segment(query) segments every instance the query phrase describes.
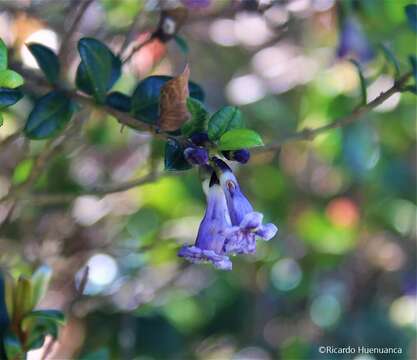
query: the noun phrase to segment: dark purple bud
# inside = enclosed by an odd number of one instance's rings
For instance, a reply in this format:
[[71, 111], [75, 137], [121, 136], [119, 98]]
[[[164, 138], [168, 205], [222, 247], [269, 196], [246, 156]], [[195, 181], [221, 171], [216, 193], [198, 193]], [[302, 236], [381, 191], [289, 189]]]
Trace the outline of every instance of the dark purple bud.
[[196, 134], [191, 135], [190, 139], [194, 144], [198, 146], [202, 146], [206, 144], [209, 140], [207, 133], [194, 133]]
[[234, 151], [232, 155], [233, 159], [234, 160], [240, 163], [244, 164], [248, 162], [250, 158], [250, 154], [249, 150], [245, 149], [242, 149]]
[[226, 159], [239, 162], [240, 163], [244, 164], [248, 162], [250, 158], [250, 152], [246, 149], [239, 149], [241, 150], [231, 151], [227, 151], [223, 152], [223, 156], [224, 155]]
[[341, 31], [339, 35], [339, 45], [337, 51], [337, 57], [341, 58], [352, 57], [359, 61], [361, 63], [366, 63], [370, 61], [374, 58], [374, 52], [363, 30], [361, 25], [356, 18], [352, 17], [347, 17], [344, 21], [342, 25]]
[[190, 164], [195, 165], [203, 165], [207, 164], [209, 157], [208, 158], [208, 153], [206, 149], [201, 147], [189, 147], [184, 150], [184, 155], [186, 159]]

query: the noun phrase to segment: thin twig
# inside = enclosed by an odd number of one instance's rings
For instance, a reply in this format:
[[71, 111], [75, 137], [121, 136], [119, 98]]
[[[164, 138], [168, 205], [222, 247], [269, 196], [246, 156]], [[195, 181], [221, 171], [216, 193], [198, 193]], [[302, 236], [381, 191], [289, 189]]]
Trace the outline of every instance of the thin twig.
[[59, 54], [60, 59], [61, 59], [65, 58], [68, 47], [67, 45], [71, 40], [81, 21], [84, 13], [93, 1], [94, 0], [83, 0], [80, 5], [77, 11], [74, 19], [68, 31], [63, 35], [60, 49]]
[[13, 199], [15, 200], [25, 196], [29, 189], [34, 185], [45, 169], [48, 165], [51, 158], [57, 154], [62, 147], [65, 142], [72, 134], [77, 123], [78, 122], [72, 122], [64, 131], [59, 137], [49, 140], [44, 148], [40, 153], [35, 159], [34, 164], [28, 177], [23, 183], [17, 186], [12, 188], [5, 198], [0, 199], [0, 203]]
[[[392, 87], [367, 104], [359, 106], [354, 109], [352, 113], [340, 118], [329, 124], [313, 129], [307, 128], [295, 133], [280, 141], [271, 143], [257, 150], [258, 151], [278, 150], [283, 144], [294, 141], [307, 140], [312, 140], [318, 135], [329, 130], [345, 126], [357, 120], [366, 113], [370, 111], [385, 101], [397, 92], [402, 90], [405, 84], [411, 76], [411, 73], [407, 73], [399, 78]], [[149, 125], [139, 121], [128, 114], [114, 109], [105, 105], [97, 105], [92, 98], [87, 97], [76, 92], [67, 92], [67, 95], [85, 105], [101, 109], [109, 114], [113, 115], [121, 124], [130, 126], [140, 131], [149, 131], [153, 132], [155, 136], [164, 138], [168, 136], [157, 132], [155, 126]], [[14, 198], [23, 192], [34, 183], [43, 169], [45, 163], [48, 158], [48, 149], [46, 149], [46, 154], [41, 154], [28, 180], [19, 187], [10, 192], [2, 201]], [[124, 184], [111, 186], [82, 193], [81, 194], [101, 195], [128, 190], [128, 189], [154, 180], [155, 173], [151, 173], [143, 179], [138, 179]], [[48, 195], [48, 199], [45, 198], [46, 195], [37, 195], [39, 202], [53, 203], [71, 201], [77, 194], [65, 195]]]
[[19, 130], [3, 139], [0, 143], [0, 150], [1, 150], [6, 147], [10, 144], [14, 142], [16, 140], [21, 136], [22, 136], [21, 131], [22, 131], [20, 128]]
[[128, 31], [124, 38], [124, 40], [118, 52], [118, 56], [120, 57], [123, 53], [127, 47], [132, 37], [136, 30], [136, 27], [141, 17], [143, 11], [139, 10], [132, 22]]
[[150, 183], [165, 175], [176, 174], [175, 172], [168, 172], [161, 171], [157, 172], [152, 172], [146, 175], [136, 179], [118, 184], [107, 185], [90, 189], [85, 189], [81, 191], [73, 193], [47, 194], [28, 194], [25, 200], [28, 200], [39, 205], [47, 205], [65, 203], [73, 201], [76, 197], [89, 195], [94, 196], [102, 196], [121, 192]]
[[295, 141], [306, 140], [312, 140], [319, 135], [329, 130], [343, 127], [360, 119], [364, 115], [383, 103], [394, 94], [400, 91], [411, 76], [411, 73], [406, 73], [395, 82], [393, 86], [365, 105], [361, 105], [355, 108], [351, 113], [323, 126], [312, 129], [306, 128], [287, 137], [280, 141], [270, 143], [262, 148], [258, 148], [257, 151], [277, 150], [284, 144]]

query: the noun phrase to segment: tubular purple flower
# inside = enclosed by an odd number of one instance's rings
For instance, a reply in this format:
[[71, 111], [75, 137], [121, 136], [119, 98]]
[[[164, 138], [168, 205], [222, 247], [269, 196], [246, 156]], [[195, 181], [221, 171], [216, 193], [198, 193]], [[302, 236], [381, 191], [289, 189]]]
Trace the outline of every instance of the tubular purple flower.
[[187, 147], [184, 151], [184, 155], [186, 159], [190, 164], [195, 165], [204, 165], [208, 163], [208, 159], [209, 159], [207, 150], [205, 148], [192, 146], [191, 147]]
[[229, 258], [224, 252], [225, 234], [226, 229], [230, 227], [231, 223], [227, 207], [225, 196], [222, 189], [218, 183], [217, 177], [214, 175], [210, 181], [210, 185], [207, 191], [207, 208], [203, 219], [200, 225], [195, 245], [193, 246], [185, 246], [180, 249], [178, 256], [182, 257], [193, 263], [198, 263], [211, 262], [217, 269], [226, 270], [232, 270], [232, 264]]
[[340, 59], [348, 56], [355, 57], [359, 62], [364, 63], [368, 62], [374, 58], [374, 52], [362, 28], [360, 23], [353, 17], [349, 17], [344, 20], [341, 28], [339, 44], [337, 51], [337, 55]]
[[224, 192], [231, 221], [233, 227], [224, 229], [224, 234], [226, 238], [224, 249], [225, 253], [254, 253], [256, 250], [256, 236], [265, 240], [269, 240], [274, 237], [277, 231], [277, 227], [272, 223], [262, 224], [263, 214], [254, 211], [252, 206], [248, 200], [241, 191], [236, 178], [227, 164], [218, 158], [213, 158], [217, 168], [220, 172], [219, 176], [220, 184]]

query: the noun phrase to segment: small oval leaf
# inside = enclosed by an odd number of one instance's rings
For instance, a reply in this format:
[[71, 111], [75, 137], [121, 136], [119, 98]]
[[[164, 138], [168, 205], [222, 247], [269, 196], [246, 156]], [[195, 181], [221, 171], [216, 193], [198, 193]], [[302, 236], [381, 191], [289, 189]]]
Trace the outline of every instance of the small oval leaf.
[[31, 280], [33, 289], [32, 302], [32, 306], [35, 307], [44, 296], [46, 293], [52, 274], [52, 269], [48, 266], [44, 265], [39, 267], [32, 276]]
[[358, 75], [360, 81], [361, 97], [361, 102], [363, 105], [367, 104], [367, 86], [365, 77], [364, 77], [360, 63], [353, 59], [350, 59], [351, 63], [356, 67]]
[[263, 142], [260, 135], [256, 132], [252, 130], [248, 129], [233, 129], [223, 134], [219, 141], [218, 147], [220, 151], [229, 150], [238, 150], [244, 148], [250, 148], [259, 146], [263, 146]]
[[212, 115], [209, 120], [208, 125], [208, 133], [210, 140], [214, 141], [219, 139], [224, 133], [232, 129], [239, 128], [243, 128], [243, 123], [240, 110], [236, 107], [232, 106], [227, 106], [222, 108]]
[[206, 126], [208, 115], [208, 113], [203, 104], [199, 101], [191, 97], [187, 99], [187, 106], [188, 110], [191, 115], [191, 119], [184, 124], [181, 129], [181, 133], [186, 136], [190, 136], [194, 133], [201, 132], [206, 132]]
[[191, 166], [184, 157], [183, 148], [177, 141], [171, 139], [167, 141], [165, 148], [165, 157], [164, 162], [165, 166], [165, 170], [172, 171], [176, 171], [187, 170], [191, 168]]
[[405, 7], [405, 11], [409, 25], [416, 33], [417, 31], [417, 5], [415, 4], [410, 4], [406, 6]]
[[128, 96], [120, 92], [116, 91], [107, 95], [106, 100], [106, 105], [123, 112], [130, 112], [131, 108], [131, 98]]
[[27, 137], [31, 139], [42, 139], [52, 137], [61, 131], [70, 120], [74, 112], [75, 107], [72, 101], [65, 96], [62, 92], [56, 91], [52, 91], [37, 101], [29, 116], [24, 129], [24, 132]]
[[78, 44], [78, 48], [82, 61], [77, 71], [77, 76], [76, 83], [78, 88], [83, 91], [94, 96], [97, 102], [104, 103], [106, 94], [120, 77], [121, 73], [121, 62], [119, 58], [114, 55], [108, 47], [96, 39], [88, 38], [82, 38]]
[[18, 87], [24, 84], [24, 80], [21, 75], [14, 71], [9, 69], [5, 70], [1, 70], [0, 73], [0, 89], [1, 87], [13, 89]]
[[0, 88], [0, 110], [1, 110], [12, 105], [13, 105], [20, 100], [23, 96], [22, 92], [18, 89], [14, 89]]
[[48, 81], [52, 84], [56, 84], [59, 80], [60, 66], [59, 60], [57, 56], [52, 49], [41, 44], [35, 43], [28, 44], [28, 48], [32, 54], [35, 58], [40, 68], [45, 75]]
[[9, 319], [6, 302], [6, 289], [5, 282], [3, 278], [3, 276], [0, 272], [0, 338], [2, 334], [2, 330], [7, 328], [9, 323]]
[[381, 48], [383, 51], [384, 56], [387, 61], [393, 66], [395, 73], [395, 78], [398, 78], [400, 75], [400, 66], [398, 61], [395, 55], [389, 47], [383, 44], [381, 44]]
[[0, 39], [0, 70], [6, 70], [8, 65], [8, 51], [7, 47], [1, 38]]

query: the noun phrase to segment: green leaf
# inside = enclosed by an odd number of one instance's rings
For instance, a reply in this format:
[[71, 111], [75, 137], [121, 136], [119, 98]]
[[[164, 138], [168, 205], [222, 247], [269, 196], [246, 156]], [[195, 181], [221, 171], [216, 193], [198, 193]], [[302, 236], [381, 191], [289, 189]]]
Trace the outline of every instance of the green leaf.
[[417, 95], [417, 86], [415, 85], [409, 85], [411, 86], [406, 86], [404, 89], [404, 91], [408, 91], [416, 95]]
[[187, 108], [191, 115], [191, 119], [184, 124], [181, 129], [182, 135], [189, 136], [197, 132], [203, 132], [206, 130], [206, 126], [208, 115], [208, 113], [204, 106], [201, 102], [197, 100], [192, 98], [187, 98]]
[[[161, 90], [167, 81], [171, 80], [172, 76], [150, 76], [139, 82], [132, 95], [132, 105], [131, 114], [137, 119], [150, 124], [155, 124], [159, 117], [159, 99]], [[189, 82], [189, 92], [191, 97], [200, 101], [204, 101], [204, 93], [200, 86], [192, 82]]]
[[49, 320], [54, 322], [62, 326], [65, 322], [65, 317], [62, 311], [56, 310], [34, 310], [36, 311], [32, 311], [26, 315], [23, 321], [23, 323], [31, 319], [40, 319]]
[[1, 38], [0, 39], [0, 70], [6, 70], [8, 65], [8, 51], [7, 47]]
[[52, 84], [56, 84], [59, 79], [60, 69], [60, 65], [59, 60], [56, 54], [49, 48], [41, 44], [33, 43], [28, 45], [28, 48], [32, 54], [35, 58], [39, 66], [45, 75], [48, 81]]
[[217, 140], [225, 133], [230, 130], [238, 128], [242, 128], [244, 126], [239, 108], [231, 106], [227, 106], [222, 108], [215, 113], [211, 116], [208, 122], [208, 134], [209, 138], [213, 141]]
[[80, 360], [106, 360], [110, 359], [110, 357], [109, 350], [105, 348], [101, 348], [93, 352], [89, 353], [86, 354], [81, 357]]
[[22, 92], [18, 89], [12, 89], [0, 88], [0, 110], [1, 110], [14, 104], [20, 100], [23, 96]]
[[408, 22], [410, 27], [416, 32], [417, 32], [417, 5], [415, 4], [410, 4], [406, 6], [405, 7], [405, 11]]
[[94, 91], [91, 83], [89, 79], [85, 64], [82, 61], [77, 68], [76, 77], [76, 87], [80, 90], [89, 95], [93, 95]]
[[121, 73], [121, 62], [119, 58], [114, 55], [108, 47], [96, 39], [88, 38], [82, 38], [78, 44], [78, 48], [82, 61], [77, 71], [76, 82], [78, 88], [83, 91], [94, 96], [97, 102], [104, 103], [105, 101], [106, 94], [120, 77]]
[[15, 306], [14, 315], [18, 318], [26, 314], [32, 310], [31, 304], [32, 294], [32, 290], [30, 280], [24, 276], [20, 276], [17, 282], [16, 288], [15, 301]]
[[47, 290], [52, 274], [52, 270], [49, 266], [43, 265], [37, 269], [31, 278], [32, 286], [32, 304], [34, 308], [44, 296]]
[[12, 183], [15, 185], [21, 184], [26, 181], [30, 174], [33, 166], [34, 160], [29, 158], [30, 159], [23, 159], [15, 168], [12, 177]]
[[14, 279], [9, 273], [5, 272], [3, 274], [4, 285], [5, 287], [5, 301], [9, 319], [12, 319], [14, 315], [15, 310], [16, 288], [16, 283]]
[[410, 64], [411, 62], [412, 72], [413, 76], [417, 85], [417, 56], [415, 55], [410, 55], [409, 58]]
[[395, 73], [395, 78], [398, 78], [400, 75], [400, 68], [399, 63], [395, 55], [391, 50], [390, 48], [383, 44], [381, 44], [381, 48], [385, 57], [386, 60], [393, 66]]
[[0, 342], [1, 340], [2, 330], [7, 328], [8, 324], [9, 324], [9, 320], [6, 303], [6, 293], [5, 282], [2, 274], [0, 272]]
[[165, 148], [165, 157], [164, 162], [165, 166], [165, 170], [172, 171], [176, 171], [187, 170], [191, 168], [191, 166], [185, 158], [183, 153], [184, 149], [176, 140], [171, 139], [167, 141]]
[[13, 359], [11, 360], [18, 359], [24, 359], [24, 354], [21, 343], [20, 342], [16, 335], [15, 335], [9, 331], [5, 335], [3, 340], [7, 359]]
[[31, 139], [43, 139], [52, 137], [60, 132], [71, 119], [75, 109], [73, 102], [69, 99], [60, 91], [52, 91], [37, 101], [28, 118], [24, 130], [24, 132], [27, 137]]
[[39, 348], [43, 346], [45, 338], [45, 336], [49, 335], [56, 339], [58, 338], [59, 332], [59, 323], [53, 319], [48, 318], [36, 317], [32, 317], [29, 319], [25, 318], [23, 321], [23, 326], [22, 326], [29, 335], [26, 341], [26, 346], [31, 350]]
[[131, 108], [131, 98], [128, 96], [120, 92], [116, 91], [107, 95], [106, 100], [106, 105], [123, 112], [130, 112]]
[[218, 147], [220, 151], [229, 150], [236, 150], [244, 148], [250, 148], [259, 146], [263, 146], [263, 142], [260, 135], [256, 132], [252, 130], [248, 129], [233, 129], [223, 134], [219, 141]]
[[0, 112], [0, 128], [3, 124], [4, 120], [3, 121], [3, 116]]
[[0, 88], [2, 87], [12, 89], [16, 88], [24, 84], [24, 80], [21, 75], [12, 70], [7, 69], [5, 70], [1, 70], [0, 73]]
[[362, 69], [360, 63], [353, 59], [350, 59], [351, 63], [356, 67], [360, 82], [362, 104], [366, 104], [367, 102], [367, 89], [366, 80], [363, 74]]
[[189, 53], [189, 47], [185, 39], [181, 37], [178, 35], [174, 35], [174, 39], [176, 43], [180, 49], [185, 55]]

